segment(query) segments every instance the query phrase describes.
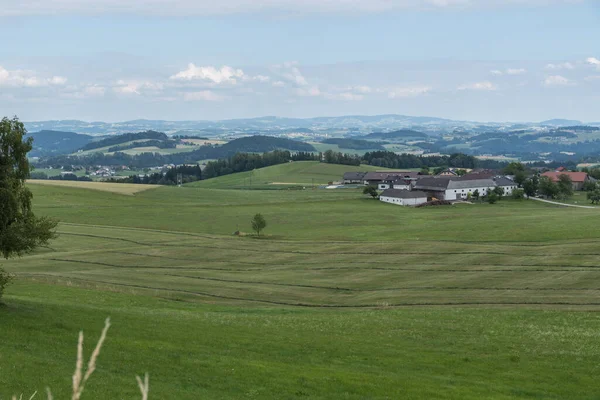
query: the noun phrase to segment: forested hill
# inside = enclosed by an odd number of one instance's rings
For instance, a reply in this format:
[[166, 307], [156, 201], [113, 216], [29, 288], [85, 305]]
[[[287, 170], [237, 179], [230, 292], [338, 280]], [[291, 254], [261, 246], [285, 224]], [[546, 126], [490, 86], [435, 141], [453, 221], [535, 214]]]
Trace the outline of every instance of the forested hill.
[[406, 129], [389, 132], [376, 132], [369, 134], [364, 137], [366, 139], [372, 139], [393, 140], [404, 139], [406, 140], [411, 139], [415, 140], [420, 139], [428, 139], [428, 135], [424, 133], [412, 130]]
[[331, 138], [329, 139], [322, 140], [322, 143], [327, 144], [331, 144], [336, 145], [343, 149], [366, 150], [382, 150], [385, 148], [381, 145], [386, 143], [384, 142], [377, 142], [365, 140], [356, 139], [338, 138]]
[[103, 148], [117, 145], [129, 142], [142, 140], [146, 139], [161, 140], [167, 141], [168, 139], [167, 135], [164, 133], [153, 131], [144, 131], [146, 132], [130, 133], [123, 134], [121, 135], [113, 136], [100, 140], [89, 143], [82, 147], [81, 146], [81, 150], [85, 151]]
[[280, 138], [268, 136], [255, 135], [247, 137], [236, 139], [220, 147], [221, 151], [236, 153], [240, 152], [251, 153], [262, 153], [277, 150], [284, 150], [310, 152], [316, 151], [316, 149], [311, 145], [307, 143], [284, 138]]
[[288, 150], [294, 152], [312, 152], [316, 151], [312, 145], [302, 142], [286, 139], [264, 136], [252, 136], [236, 139], [221, 146], [203, 146], [193, 151], [171, 154], [161, 154], [148, 152], [137, 155], [129, 155], [118, 151], [113, 154], [96, 153], [81, 155], [48, 157], [40, 160], [35, 164], [39, 166], [60, 165], [128, 165], [140, 168], [158, 166], [166, 164], [194, 164], [201, 160], [214, 159], [224, 159], [239, 153], [263, 153], [275, 150]]
[[93, 138], [92, 136], [68, 132], [59, 131], [43, 130], [44, 131], [34, 132], [27, 135], [33, 138], [33, 149], [29, 154], [30, 157], [37, 157], [71, 153], [91, 142]]

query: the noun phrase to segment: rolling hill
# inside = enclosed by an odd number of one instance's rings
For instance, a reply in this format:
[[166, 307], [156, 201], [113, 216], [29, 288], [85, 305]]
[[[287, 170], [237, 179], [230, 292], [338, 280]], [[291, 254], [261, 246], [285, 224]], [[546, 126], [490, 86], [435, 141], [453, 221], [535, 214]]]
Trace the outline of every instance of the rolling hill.
[[94, 138], [88, 135], [78, 134], [73, 132], [69, 132], [46, 130], [34, 132], [27, 135], [33, 138], [33, 149], [28, 156], [33, 157], [48, 156], [52, 155], [69, 154], [84, 146], [88, 145]]
[[276, 165], [258, 169], [251, 171], [233, 174], [191, 183], [190, 186], [206, 188], [238, 188], [251, 187], [256, 188], [268, 186], [270, 187], [299, 185], [306, 186], [324, 184], [334, 181], [340, 181], [345, 172], [360, 171], [371, 171], [382, 170], [386, 168], [363, 165], [359, 167], [343, 165], [321, 163], [317, 161], [298, 161], [285, 164]]
[[429, 138], [427, 134], [420, 132], [408, 129], [404, 129], [391, 132], [375, 132], [364, 136], [364, 139], [369, 139], [392, 140], [400, 140], [404, 141], [413, 140], [425, 140]]

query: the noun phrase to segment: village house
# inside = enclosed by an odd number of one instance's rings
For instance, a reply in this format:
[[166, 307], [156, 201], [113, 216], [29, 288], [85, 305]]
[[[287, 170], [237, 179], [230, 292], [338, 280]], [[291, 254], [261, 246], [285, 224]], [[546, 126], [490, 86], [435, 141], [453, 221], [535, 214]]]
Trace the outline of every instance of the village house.
[[426, 203], [428, 199], [426, 193], [419, 191], [413, 191], [394, 189], [386, 189], [379, 197], [380, 201], [388, 203], [393, 204], [404, 206], [414, 206]]
[[423, 176], [418, 173], [420, 172], [410, 171], [378, 171], [367, 173], [364, 177], [364, 184], [367, 185], [378, 186], [383, 183], [387, 181], [392, 182], [396, 180], [402, 179], [411, 181], [415, 181]]
[[364, 182], [364, 178], [366, 174], [366, 172], [346, 172], [348, 173], [344, 173], [342, 181], [343, 184], [361, 184]]
[[437, 176], [444, 177], [451, 177], [458, 176], [458, 175], [454, 170], [450, 169], [447, 169], [437, 174]]
[[560, 168], [553, 172], [546, 172], [541, 175], [550, 178], [554, 182], [558, 182], [560, 175], [564, 175], [569, 176], [572, 182], [573, 190], [580, 191], [584, 189], [584, 184], [591, 180], [588, 174], [584, 172], [567, 172], [563, 166], [561, 170]]

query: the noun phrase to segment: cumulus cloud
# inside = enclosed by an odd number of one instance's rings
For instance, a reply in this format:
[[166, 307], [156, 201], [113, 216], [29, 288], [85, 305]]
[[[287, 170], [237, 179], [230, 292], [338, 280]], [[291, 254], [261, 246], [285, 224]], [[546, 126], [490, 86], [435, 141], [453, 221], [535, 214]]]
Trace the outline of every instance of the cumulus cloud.
[[558, 63], [556, 64], [550, 63], [545, 66], [545, 69], [550, 70], [564, 70], [562, 69], [568, 70], [572, 70], [575, 68], [574, 64], [573, 64], [569, 62], [565, 62], [563, 63]]
[[566, 86], [571, 84], [572, 82], [568, 79], [560, 75], [554, 75], [552, 76], [548, 76], [544, 81], [544, 85], [547, 86]]
[[185, 16], [198, 15], [228, 14], [261, 11], [338, 13], [381, 12], [412, 9], [421, 10], [489, 8], [508, 6], [547, 6], [553, 4], [583, 2], [583, 0], [326, 0], [222, 0], [218, 1], [198, 0], [58, 0], [49, 1], [29, 0], [0, 0], [0, 16], [33, 15], [82, 14], [86, 15], [107, 14], [177, 15]]
[[298, 67], [298, 62], [286, 62], [282, 64], [273, 66], [273, 70], [278, 76], [284, 80], [296, 86], [308, 86], [309, 84], [307, 80], [302, 73]]
[[90, 96], [104, 96], [106, 89], [105, 87], [98, 85], [92, 85], [85, 87], [83, 90], [84, 94]]
[[49, 86], [62, 86], [66, 84], [67, 78], [59, 76], [53, 76], [49, 78], [44, 78], [38, 77], [34, 71], [20, 70], [8, 70], [1, 66], [0, 67], [0, 86], [9, 87], [27, 87], [31, 88]]
[[600, 60], [594, 57], [591, 57], [586, 60], [587, 62], [588, 63], [595, 66], [599, 69], [600, 69]]
[[285, 83], [282, 81], [276, 81], [272, 83], [272, 86], [275, 87], [285, 87]]
[[401, 98], [418, 96], [423, 95], [428, 93], [433, 89], [429, 86], [417, 86], [415, 87], [396, 87], [385, 90], [388, 94], [388, 98], [392, 99], [397, 98]]
[[497, 89], [497, 86], [491, 82], [487, 81], [483, 81], [485, 82], [479, 82], [461, 85], [456, 89], [461, 90], [468, 90], [489, 91], [493, 91]]
[[173, 80], [187, 81], [200, 80], [209, 81], [218, 84], [224, 83], [237, 84], [237, 78], [244, 78], [245, 76], [244, 72], [240, 69], [235, 69], [228, 66], [224, 66], [219, 69], [212, 66], [200, 67], [197, 66], [193, 63], [189, 63], [187, 69], [179, 72], [169, 78]]
[[297, 88], [294, 92], [299, 96], [308, 97], [312, 97], [321, 96], [322, 93], [318, 86], [311, 86], [313, 87], [301, 88]]

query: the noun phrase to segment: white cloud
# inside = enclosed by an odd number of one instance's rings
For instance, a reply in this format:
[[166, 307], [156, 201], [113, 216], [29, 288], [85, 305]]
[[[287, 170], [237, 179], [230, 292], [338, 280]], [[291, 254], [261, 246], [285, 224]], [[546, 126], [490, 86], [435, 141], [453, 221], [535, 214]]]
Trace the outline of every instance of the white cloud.
[[527, 72], [526, 69], [522, 68], [517, 68], [519, 69], [514, 68], [510, 68], [506, 70], [506, 74], [509, 75], [519, 75], [524, 74]]
[[285, 83], [282, 81], [276, 81], [272, 83], [272, 86], [275, 87], [285, 87]]
[[31, 88], [49, 86], [49, 85], [56, 86], [62, 86], [67, 83], [67, 78], [59, 76], [55, 76], [48, 78], [40, 78], [34, 71], [20, 70], [8, 70], [0, 66], [0, 86], [9, 87], [27, 87]]
[[313, 87], [303, 88], [298, 88], [294, 91], [299, 96], [308, 97], [312, 97], [321, 96], [321, 90], [316, 86], [311, 86]]
[[485, 8], [490, 9], [505, 6], [547, 6], [552, 4], [584, 2], [581, 0], [326, 0], [222, 0], [218, 1], [198, 0], [57, 0], [50, 1], [30, 0], [0, 0], [0, 16], [33, 15], [81, 14], [87, 15], [108, 14], [176, 15], [184, 16], [199, 15], [229, 14], [262, 11], [339, 13], [384, 12], [388, 11], [414, 9], [420, 10]]
[[240, 69], [235, 69], [228, 66], [224, 66], [219, 69], [212, 66], [198, 67], [194, 64], [190, 63], [187, 69], [180, 72], [170, 77], [170, 79], [175, 80], [189, 81], [196, 80], [203, 80], [212, 82], [218, 84], [225, 83], [236, 84], [237, 82], [236, 78], [244, 78], [245, 76], [244, 72]]
[[426, 94], [433, 89], [429, 86], [420, 86], [416, 87], [398, 87], [387, 89], [388, 94], [388, 98], [392, 99], [397, 98], [411, 97], [418, 96]]
[[186, 101], [222, 101], [226, 99], [226, 97], [215, 93], [212, 91], [206, 90], [195, 92], [190, 92], [184, 93], [183, 99]]
[[504, 71], [496, 69], [490, 71], [491, 75], [501, 76], [506, 74], [507, 75], [519, 75], [524, 74], [528, 71], [527, 70], [523, 68], [509, 68], [505, 70]]
[[253, 77], [252, 78], [253, 81], [257, 81], [263, 83], [267, 83], [269, 82], [271, 78], [267, 76], [262, 75], [258, 75]]
[[545, 69], [550, 70], [560, 70], [564, 69], [568, 70], [572, 70], [576, 67], [571, 63], [569, 62], [566, 62], [562, 63], [554, 64], [550, 63], [545, 66]]
[[48, 80], [48, 82], [50, 85], [61, 86], [65, 85], [67, 82], [67, 78], [59, 76], [54, 76]]
[[280, 65], [275, 65], [273, 68], [274, 72], [280, 76], [284, 80], [297, 86], [308, 86], [309, 84], [307, 80], [299, 69], [297, 62], [291, 61], [293, 62], [286, 62]]
[[497, 86], [491, 82], [487, 81], [483, 81], [485, 82], [479, 82], [468, 84], [461, 85], [456, 89], [461, 90], [470, 90], [489, 91], [493, 91], [497, 89]]
[[594, 65], [599, 69], [600, 69], [600, 60], [594, 57], [591, 57], [586, 60], [589, 64]]
[[571, 84], [572, 82], [568, 79], [560, 75], [554, 75], [552, 76], [548, 76], [544, 81], [544, 85], [547, 86], [566, 86]]
[[164, 87], [162, 83], [157, 83], [146, 81], [131, 81], [119, 80], [113, 88], [113, 91], [120, 94], [127, 95], [155, 94], [163, 90]]

